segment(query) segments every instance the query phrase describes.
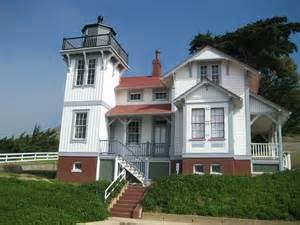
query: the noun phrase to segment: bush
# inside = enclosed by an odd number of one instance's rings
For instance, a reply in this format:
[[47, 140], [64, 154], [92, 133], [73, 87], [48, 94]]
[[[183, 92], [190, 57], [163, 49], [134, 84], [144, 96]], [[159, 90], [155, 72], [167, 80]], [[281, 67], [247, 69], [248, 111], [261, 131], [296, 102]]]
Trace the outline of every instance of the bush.
[[186, 176], [176, 175], [168, 177], [163, 177], [157, 180], [149, 189], [143, 201], [144, 210], [158, 212], [182, 214], [191, 214], [207, 216], [220, 216], [246, 218], [261, 219], [282, 219], [289, 220], [300, 219], [300, 171], [287, 171], [270, 175], [265, 175], [254, 177], [212, 176], [207, 175], [203, 176], [193, 175]]
[[[6, 225], [31, 224], [29, 225], [75, 224], [79, 222], [84, 222], [100, 220], [107, 218], [108, 214], [105, 204], [100, 197], [100, 192], [98, 196], [87, 188], [82, 186], [69, 184], [64, 184], [57, 182], [52, 183], [45, 181], [23, 181], [10, 178], [0, 178], [0, 224]], [[104, 182], [99, 184], [100, 190], [103, 190]]]

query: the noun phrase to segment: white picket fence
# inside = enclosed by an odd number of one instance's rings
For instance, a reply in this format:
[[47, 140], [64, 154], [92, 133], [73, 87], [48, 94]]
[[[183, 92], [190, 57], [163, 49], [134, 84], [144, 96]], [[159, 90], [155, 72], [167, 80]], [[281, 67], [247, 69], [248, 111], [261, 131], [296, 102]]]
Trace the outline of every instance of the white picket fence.
[[1, 153], [0, 156], [0, 163], [11, 163], [15, 162], [32, 161], [54, 160], [56, 160], [58, 159], [58, 152], [31, 152], [29, 153]]

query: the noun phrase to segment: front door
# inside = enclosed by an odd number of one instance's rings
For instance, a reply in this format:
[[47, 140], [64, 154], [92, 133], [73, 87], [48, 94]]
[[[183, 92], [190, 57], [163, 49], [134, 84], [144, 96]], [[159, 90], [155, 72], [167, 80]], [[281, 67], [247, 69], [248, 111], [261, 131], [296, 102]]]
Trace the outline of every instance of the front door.
[[167, 148], [167, 122], [164, 120], [158, 120], [160, 121], [155, 121], [154, 126], [154, 138], [153, 143], [154, 141], [153, 148], [153, 152], [154, 156], [163, 156], [167, 154], [166, 152]]

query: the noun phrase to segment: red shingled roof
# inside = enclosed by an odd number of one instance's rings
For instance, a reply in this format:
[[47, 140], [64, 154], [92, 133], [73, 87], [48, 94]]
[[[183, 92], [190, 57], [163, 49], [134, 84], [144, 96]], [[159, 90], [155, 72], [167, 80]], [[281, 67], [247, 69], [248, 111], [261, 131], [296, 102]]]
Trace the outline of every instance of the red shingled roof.
[[160, 77], [146, 76], [137, 76], [133, 77], [121, 77], [119, 83], [119, 85], [115, 88], [118, 89], [125, 89], [130, 88], [128, 89], [135, 88], [158, 88], [165, 87], [163, 83], [161, 82]]
[[171, 104], [137, 104], [133, 105], [120, 105], [116, 106], [108, 111], [106, 114], [108, 116], [129, 115], [135, 115], [154, 114], [166, 114], [171, 113]]

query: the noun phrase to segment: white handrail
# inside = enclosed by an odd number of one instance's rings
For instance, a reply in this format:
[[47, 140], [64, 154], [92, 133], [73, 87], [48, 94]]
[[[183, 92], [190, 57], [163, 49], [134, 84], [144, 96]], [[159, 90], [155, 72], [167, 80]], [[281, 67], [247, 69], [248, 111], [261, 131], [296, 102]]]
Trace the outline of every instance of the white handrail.
[[0, 163], [10, 163], [22, 161], [33, 161], [52, 160], [57, 160], [58, 158], [58, 152], [28, 152], [24, 153], [0, 153]]
[[[107, 199], [118, 186], [121, 182], [122, 181], [126, 178], [126, 171], [124, 168], [122, 171], [114, 181], [112, 181], [112, 183], [106, 188], [105, 192], [105, 196], [104, 197], [106, 202]], [[109, 189], [115, 184], [117, 184], [112, 188], [113, 189], [109, 191]]]
[[278, 159], [279, 157], [279, 147], [278, 143], [251, 143], [251, 148], [252, 158], [255, 159]]

